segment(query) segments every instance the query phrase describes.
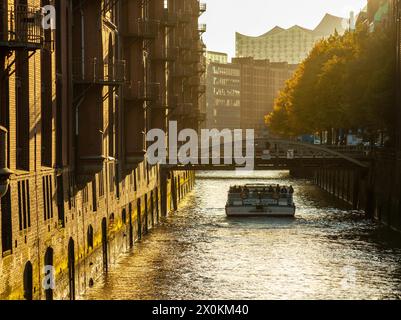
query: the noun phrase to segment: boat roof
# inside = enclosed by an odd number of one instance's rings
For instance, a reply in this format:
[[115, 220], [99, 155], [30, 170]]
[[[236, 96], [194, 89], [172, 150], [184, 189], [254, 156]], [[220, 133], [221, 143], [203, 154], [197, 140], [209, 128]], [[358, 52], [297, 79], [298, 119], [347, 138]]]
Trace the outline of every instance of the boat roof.
[[[239, 187], [243, 187], [252, 188], [269, 187], [275, 187], [278, 185], [276, 184], [255, 183], [251, 183], [253, 184], [237, 185], [233, 185], [230, 187], [235, 187], [233, 186]], [[288, 187], [290, 186], [279, 184], [280, 187]]]

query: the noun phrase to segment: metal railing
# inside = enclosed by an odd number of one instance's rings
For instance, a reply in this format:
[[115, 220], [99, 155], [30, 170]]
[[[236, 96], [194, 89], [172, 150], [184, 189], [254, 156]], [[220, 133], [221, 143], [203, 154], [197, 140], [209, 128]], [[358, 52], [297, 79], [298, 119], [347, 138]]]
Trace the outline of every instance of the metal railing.
[[197, 110], [193, 113], [193, 117], [197, 120], [201, 122], [207, 121], [206, 120], [206, 112], [202, 112], [201, 110]]
[[178, 40], [179, 46], [179, 48], [183, 50], [189, 50], [193, 47], [194, 41], [192, 39], [182, 38]]
[[168, 26], [175, 26], [178, 22], [178, 17], [176, 13], [168, 11], [168, 9], [165, 9], [163, 13], [163, 18], [161, 22], [163, 25]]
[[199, 2], [199, 11], [201, 14], [205, 12], [206, 12], [207, 8], [207, 4], [203, 2]]
[[175, 116], [176, 115], [183, 116], [190, 116], [193, 112], [193, 104], [191, 103], [178, 103], [177, 107], [174, 111]]
[[44, 17], [44, 13], [41, 7], [37, 6], [23, 5], [19, 5], [15, 6], [12, 6], [7, 10], [0, 8], [0, 45], [24, 47], [32, 47], [39, 48], [43, 45], [44, 33], [42, 22]]
[[176, 60], [179, 54], [179, 50], [178, 47], [162, 47], [154, 53], [153, 57], [155, 60], [174, 61]]
[[206, 46], [203, 42], [199, 42], [197, 46], [197, 50], [198, 52], [203, 54], [206, 50]]
[[160, 91], [160, 83], [152, 83], [154, 82], [145, 83], [141, 81], [132, 81], [125, 87], [124, 94], [124, 98], [129, 100], [152, 101], [159, 101], [161, 96]]
[[200, 85], [200, 77], [196, 76], [195, 77], [191, 77], [188, 81], [188, 84], [191, 86], [196, 87]]
[[203, 94], [206, 93], [206, 85], [204, 84], [200, 84], [200, 85], [196, 87], [196, 89], [199, 94]]
[[94, 59], [84, 60], [80, 59], [73, 61], [73, 80], [77, 82], [82, 82], [104, 84], [121, 84], [125, 82], [126, 78], [126, 64], [125, 60], [102, 61], [102, 60], [96, 58], [92, 58]]
[[202, 64], [199, 64], [196, 68], [197, 73], [198, 73], [202, 74], [206, 72], [206, 66]]
[[190, 23], [193, 18], [193, 14], [191, 10], [187, 9], [183, 9], [179, 11], [177, 15], [179, 22], [184, 23]]
[[188, 64], [192, 64], [200, 62], [200, 57], [198, 53], [197, 52], [189, 51], [183, 58], [183, 63]]
[[128, 28], [126, 35], [128, 36], [145, 39], [154, 39], [158, 37], [159, 33], [159, 31], [160, 21], [158, 20], [139, 18], [136, 24], [134, 24], [133, 28]]
[[177, 65], [179, 64], [175, 65], [172, 71], [173, 76], [176, 77], [190, 77], [193, 73], [193, 69], [188, 66], [182, 65]]
[[201, 33], [205, 33], [207, 30], [207, 25], [205, 24], [199, 24], [198, 27], [198, 31]]

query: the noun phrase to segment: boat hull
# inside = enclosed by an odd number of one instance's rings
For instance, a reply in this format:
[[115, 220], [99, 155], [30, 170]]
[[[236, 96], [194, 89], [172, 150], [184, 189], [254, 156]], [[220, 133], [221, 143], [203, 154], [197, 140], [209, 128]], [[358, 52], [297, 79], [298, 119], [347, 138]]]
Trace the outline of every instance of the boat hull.
[[255, 206], [226, 206], [226, 215], [230, 217], [239, 216], [237, 217], [254, 216], [260, 216], [281, 217], [295, 217], [295, 206], [265, 206], [261, 207]]

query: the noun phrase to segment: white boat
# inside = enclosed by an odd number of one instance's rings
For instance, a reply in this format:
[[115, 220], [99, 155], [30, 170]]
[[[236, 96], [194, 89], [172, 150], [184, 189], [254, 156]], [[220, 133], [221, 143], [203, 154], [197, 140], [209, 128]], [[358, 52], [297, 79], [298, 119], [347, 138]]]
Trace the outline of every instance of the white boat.
[[227, 216], [265, 216], [288, 217], [294, 217], [296, 208], [293, 199], [293, 190], [291, 186], [283, 186], [263, 184], [247, 184], [242, 186], [231, 186], [228, 193], [228, 197], [225, 209]]

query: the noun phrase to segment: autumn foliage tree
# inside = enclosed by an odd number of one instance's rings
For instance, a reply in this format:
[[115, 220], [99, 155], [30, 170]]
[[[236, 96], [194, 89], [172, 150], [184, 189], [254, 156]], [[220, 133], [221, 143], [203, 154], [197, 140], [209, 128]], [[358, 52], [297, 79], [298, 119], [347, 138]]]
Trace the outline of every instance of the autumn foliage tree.
[[275, 134], [287, 137], [294, 137], [304, 134], [313, 134], [321, 132], [335, 133], [340, 131], [358, 130], [363, 132], [371, 139], [375, 139], [379, 134], [386, 135], [391, 142], [394, 136], [395, 126], [394, 118], [395, 110], [395, 54], [393, 49], [391, 33], [380, 31], [370, 32], [364, 25], [360, 25], [355, 31], [347, 32], [343, 35], [336, 34], [317, 43], [308, 56], [300, 65], [292, 78], [288, 81], [276, 100], [273, 112], [266, 116], [266, 122], [271, 131]]

